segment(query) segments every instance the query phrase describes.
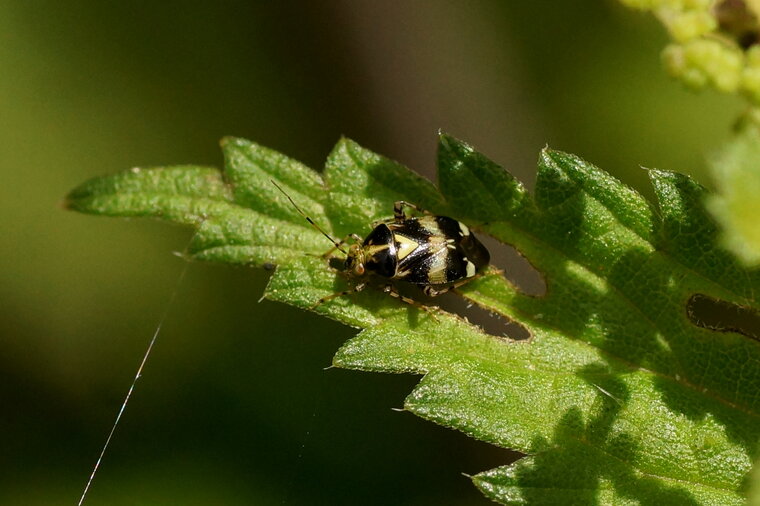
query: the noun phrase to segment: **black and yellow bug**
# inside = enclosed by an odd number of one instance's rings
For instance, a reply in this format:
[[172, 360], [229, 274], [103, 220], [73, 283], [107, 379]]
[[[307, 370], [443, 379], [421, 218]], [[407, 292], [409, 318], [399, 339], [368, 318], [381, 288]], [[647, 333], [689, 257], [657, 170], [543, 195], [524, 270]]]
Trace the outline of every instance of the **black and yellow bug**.
[[[394, 202], [394, 218], [375, 223], [372, 231], [363, 239], [354, 233], [339, 241], [335, 240], [314, 223], [277, 184], [272, 181], [304, 218], [335, 245], [323, 257], [328, 258], [336, 249], [345, 254], [345, 274], [357, 281], [352, 289], [330, 295], [315, 302], [315, 307], [331, 299], [363, 290], [367, 285], [370, 275], [388, 280], [382, 290], [410, 304], [427, 309], [427, 307], [410, 298], [401, 295], [391, 282], [402, 281], [419, 287], [426, 296], [434, 297], [471, 281], [489, 264], [490, 258], [489, 252], [464, 223], [449, 217], [433, 215], [405, 201]], [[409, 217], [404, 212], [404, 206], [425, 213], [419, 217]], [[345, 251], [342, 246], [350, 239], [356, 241]]]

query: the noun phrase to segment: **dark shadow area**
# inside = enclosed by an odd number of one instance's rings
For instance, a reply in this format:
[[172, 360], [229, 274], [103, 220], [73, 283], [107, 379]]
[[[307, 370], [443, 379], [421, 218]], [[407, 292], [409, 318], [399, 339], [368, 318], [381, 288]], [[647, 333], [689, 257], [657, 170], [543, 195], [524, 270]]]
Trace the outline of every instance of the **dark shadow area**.
[[593, 364], [579, 371], [578, 375], [599, 390], [598, 405], [593, 416], [584, 422], [583, 412], [576, 408], [569, 408], [556, 426], [551, 441], [540, 438], [534, 440], [532, 456], [517, 465], [517, 481], [523, 488], [523, 498], [527, 504], [573, 504], [596, 505], [605, 504], [603, 482], [610, 482], [617, 493], [641, 505], [698, 505], [692, 494], [682, 488], [665, 486], [659, 479], [636, 475], [627, 462], [634, 460], [638, 451], [635, 437], [624, 432], [610, 433], [617, 417], [628, 401], [629, 393], [627, 386], [617, 378], [602, 364]]
[[433, 303], [437, 305], [443, 310], [457, 315], [469, 322], [480, 327], [483, 332], [492, 336], [517, 341], [525, 341], [532, 337], [530, 331], [518, 322], [512, 321], [501, 315], [483, 308], [464, 298], [455, 292], [449, 292], [433, 299]]
[[546, 295], [546, 283], [540, 272], [532, 265], [528, 259], [512, 246], [504, 243], [488, 235], [479, 233], [477, 237], [487, 248], [491, 256], [490, 264], [496, 267], [504, 272], [504, 277], [510, 281], [527, 295], [539, 297]]

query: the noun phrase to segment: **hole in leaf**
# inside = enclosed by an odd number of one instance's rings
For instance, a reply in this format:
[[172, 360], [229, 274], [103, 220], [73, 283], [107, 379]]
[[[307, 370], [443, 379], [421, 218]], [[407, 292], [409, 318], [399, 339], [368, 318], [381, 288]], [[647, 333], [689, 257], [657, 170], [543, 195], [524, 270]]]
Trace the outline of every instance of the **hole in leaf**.
[[755, 310], [724, 301], [715, 299], [703, 294], [694, 294], [687, 303], [687, 314], [691, 322], [700, 327], [723, 332], [736, 332], [756, 340], [760, 340], [760, 314]]
[[537, 297], [546, 295], [546, 284], [542, 275], [518, 250], [511, 246], [503, 243], [496, 239], [481, 233], [477, 235], [478, 239], [484, 244], [489, 251], [491, 256], [491, 264], [503, 271], [505, 277], [521, 290], [524, 294]]
[[486, 333], [498, 338], [507, 338], [516, 341], [528, 340], [532, 337], [530, 331], [520, 324], [509, 319], [480, 307], [452, 291], [431, 299], [427, 299], [424, 303], [438, 306], [443, 310], [457, 315], [478, 326]]

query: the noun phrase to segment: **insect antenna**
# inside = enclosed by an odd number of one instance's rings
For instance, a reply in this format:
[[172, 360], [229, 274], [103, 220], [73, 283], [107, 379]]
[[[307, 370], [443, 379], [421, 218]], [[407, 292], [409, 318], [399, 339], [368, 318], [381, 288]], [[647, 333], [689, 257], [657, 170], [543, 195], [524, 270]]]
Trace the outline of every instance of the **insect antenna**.
[[328, 234], [318, 225], [303, 211], [302, 211], [289, 195], [273, 180], [270, 179], [270, 181], [279, 191], [283, 193], [297, 211], [317, 230], [321, 233], [332, 242], [336, 249], [347, 255], [347, 253], [342, 247], [342, 243], [338, 242]]

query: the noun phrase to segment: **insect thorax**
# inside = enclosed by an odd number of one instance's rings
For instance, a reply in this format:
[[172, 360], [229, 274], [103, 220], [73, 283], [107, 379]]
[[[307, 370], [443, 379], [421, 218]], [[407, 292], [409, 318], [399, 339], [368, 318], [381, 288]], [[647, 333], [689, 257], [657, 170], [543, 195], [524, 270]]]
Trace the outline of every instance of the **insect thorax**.
[[397, 248], [394, 234], [387, 224], [383, 223], [375, 227], [371, 233], [364, 240], [362, 247], [366, 269], [378, 275], [389, 278], [395, 277], [398, 263]]

